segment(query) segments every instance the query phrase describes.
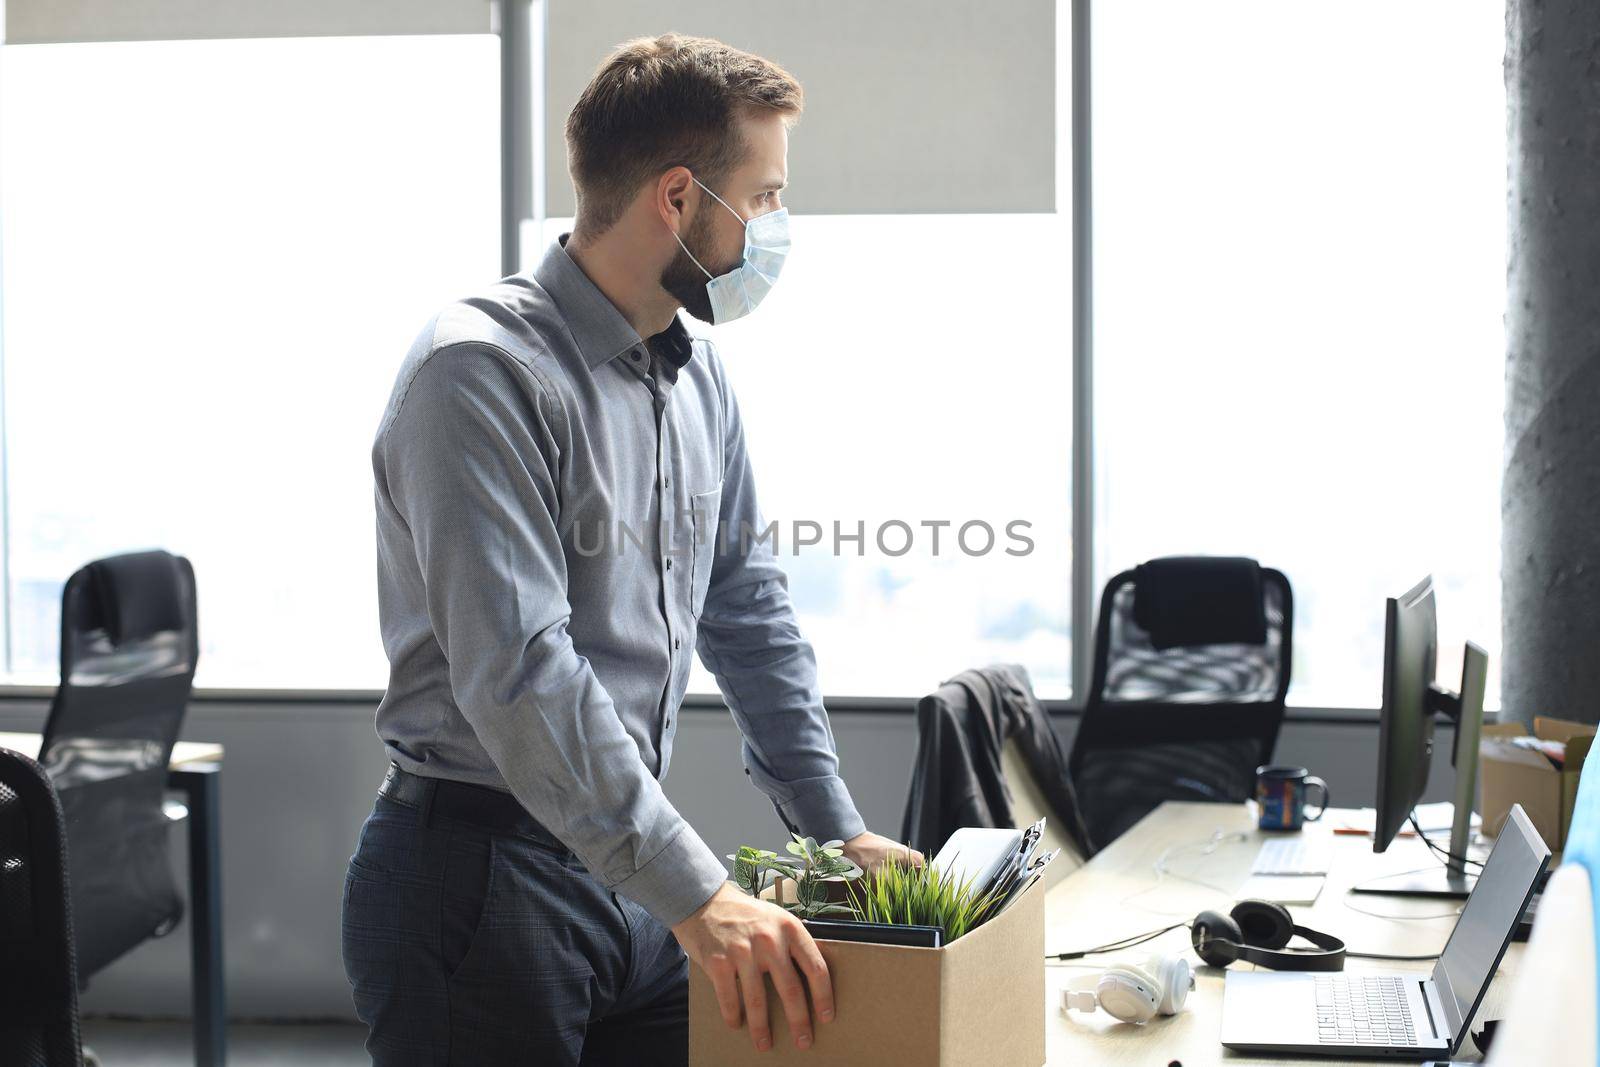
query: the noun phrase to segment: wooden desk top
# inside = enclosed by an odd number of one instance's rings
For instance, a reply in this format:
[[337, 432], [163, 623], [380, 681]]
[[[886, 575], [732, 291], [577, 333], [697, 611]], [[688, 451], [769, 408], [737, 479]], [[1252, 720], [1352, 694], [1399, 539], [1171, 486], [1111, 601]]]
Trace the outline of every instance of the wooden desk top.
[[[1046, 965], [1048, 1063], [1164, 1065], [1177, 1059], [1186, 1067], [1214, 1064], [1375, 1064], [1381, 1059], [1343, 1060], [1325, 1056], [1294, 1058], [1236, 1053], [1220, 1045], [1224, 972], [1199, 964], [1188, 947], [1189, 930], [1182, 927], [1128, 953]], [[1236, 899], [1228, 889], [1242, 883], [1264, 836], [1258, 833], [1250, 806], [1169, 802], [1049, 891], [1046, 899], [1047, 953], [1084, 949], [1194, 918], [1202, 909], [1228, 911]], [[1383, 854], [1373, 854], [1369, 837], [1330, 834], [1339, 811], [1335, 808], [1326, 819], [1308, 826], [1307, 832], [1334, 837], [1334, 866], [1314, 907], [1290, 906], [1297, 923], [1341, 937], [1351, 950], [1404, 955], [1438, 953], [1452, 930], [1461, 901], [1348, 894], [1348, 887], [1379, 875], [1437, 865], [1421, 841], [1400, 838]], [[1102, 1012], [1062, 1014], [1062, 992], [1068, 980], [1148, 952], [1185, 955], [1196, 968], [1196, 985], [1182, 1013], [1140, 1026], [1121, 1023]], [[1524, 946], [1512, 943], [1474, 1024], [1498, 1014]], [[1431, 971], [1432, 963], [1348, 960], [1348, 970]], [[1211, 842], [1217, 832], [1248, 831], [1248, 838]], [[1469, 1038], [1455, 1058], [1477, 1059]], [[1158, 879], [1153, 866], [1165, 855], [1168, 874]], [[1179, 876], [1216, 884], [1216, 890]]]
[[[223, 759], [224, 747], [215, 743], [177, 742], [169, 762], [169, 769], [182, 769], [187, 764], [219, 762]], [[43, 738], [42, 734], [0, 732], [0, 746], [19, 752], [32, 758], [38, 757]]]

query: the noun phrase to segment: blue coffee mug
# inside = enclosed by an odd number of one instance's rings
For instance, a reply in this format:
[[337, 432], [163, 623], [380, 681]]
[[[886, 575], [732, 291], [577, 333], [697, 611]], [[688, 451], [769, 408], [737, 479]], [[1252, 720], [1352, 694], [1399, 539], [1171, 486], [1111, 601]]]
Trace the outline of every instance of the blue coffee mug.
[[[1331, 798], [1326, 782], [1310, 773], [1306, 767], [1267, 765], [1256, 768], [1256, 797], [1259, 809], [1258, 828], [1265, 830], [1300, 830], [1305, 822], [1320, 819], [1327, 809]], [[1321, 790], [1321, 797], [1314, 815], [1306, 815], [1307, 795], [1312, 788]]]

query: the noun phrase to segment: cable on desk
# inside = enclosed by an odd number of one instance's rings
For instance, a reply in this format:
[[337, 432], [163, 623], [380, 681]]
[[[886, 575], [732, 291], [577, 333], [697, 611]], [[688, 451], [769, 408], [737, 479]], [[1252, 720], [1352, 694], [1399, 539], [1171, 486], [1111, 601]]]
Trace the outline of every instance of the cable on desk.
[[1075, 960], [1090, 955], [1102, 954], [1120, 951], [1143, 944], [1176, 929], [1190, 926], [1189, 922], [1178, 922], [1154, 931], [1133, 935], [1102, 945], [1087, 949], [1046, 955], [1046, 959], [1061, 960]]
[[[1441, 913], [1430, 913], [1421, 915], [1382, 913], [1356, 906], [1352, 902], [1348, 893], [1339, 899], [1343, 907], [1369, 916], [1392, 921], [1418, 921], [1460, 917], [1461, 908]], [[1401, 872], [1395, 877], [1424, 872], [1434, 869], [1430, 867]]]
[[1418, 955], [1400, 955], [1352, 951], [1347, 949], [1346, 956], [1356, 958], [1372, 960], [1404, 962], [1424, 962], [1435, 961], [1440, 958], [1441, 953]]
[[1457, 856], [1427, 837], [1420, 826], [1413, 808], [1409, 816], [1409, 821], [1413, 830], [1426, 846], [1437, 855], [1443, 858], [1447, 864], [1452, 861], [1462, 865], [1471, 865], [1481, 869], [1484, 865], [1482, 861], [1475, 860], [1465, 856]]
[[[1148, 933], [1132, 935], [1114, 942], [1088, 949], [1046, 955], [1046, 960], [1064, 961], [1081, 959], [1086, 956], [1117, 952], [1138, 946], [1179, 928], [1192, 927], [1192, 923], [1184, 922], [1174, 924]], [[1428, 962], [1440, 959], [1440, 953], [1411, 955], [1380, 953], [1346, 950], [1346, 956], [1363, 959], [1398, 962]]]
[[[1207, 840], [1199, 842], [1191, 841], [1168, 846], [1153, 863], [1152, 869], [1156, 876], [1155, 883], [1129, 893], [1120, 900], [1118, 904], [1125, 906], [1139, 897], [1159, 889], [1167, 876], [1197, 885], [1230, 898], [1236, 897], [1236, 891], [1204, 881], [1195, 877], [1170, 870], [1168, 863], [1173, 854], [1182, 850], [1200, 849], [1195, 855], [1204, 856], [1213, 854], [1225, 841], [1247, 841], [1251, 834], [1241, 831], [1225, 831], [1218, 828]], [[1188, 908], [1181, 912], [1135, 905], [1141, 910], [1154, 914], [1174, 915], [1187, 914]]]
[[[1063, 961], [1078, 960], [1087, 956], [1113, 953], [1136, 947], [1176, 929], [1192, 927], [1192, 921], [1175, 923], [1149, 932], [1130, 935], [1112, 942], [1086, 949], [1045, 955], [1046, 961]], [[1172, 846], [1163, 852], [1153, 866], [1158, 878], [1157, 883], [1124, 897], [1122, 903], [1160, 887], [1160, 877], [1168, 874], [1191, 881], [1229, 896], [1234, 895], [1218, 887], [1169, 871], [1166, 867], [1167, 858], [1175, 849], [1201, 847], [1203, 854], [1210, 854], [1227, 838], [1247, 839], [1249, 835], [1244, 833], [1226, 833], [1219, 830], [1206, 842], [1193, 842]], [[1376, 912], [1351, 904], [1348, 894], [1340, 898], [1341, 904], [1350, 910], [1373, 917], [1394, 921], [1417, 921], [1460, 917], [1460, 908], [1448, 912], [1419, 915], [1399, 915]], [[1430, 962], [1440, 958], [1440, 954], [1391, 954], [1347, 950], [1345, 955], [1355, 958], [1395, 962]], [[1411, 874], [1434, 869], [1430, 867], [1400, 873]]]
[[[1077, 960], [1090, 955], [1107, 954], [1133, 948], [1181, 927], [1191, 927], [1192, 923], [1178, 923], [1144, 934], [1132, 935], [1119, 941], [1089, 949], [1045, 955], [1046, 961], [1062, 961]], [[1346, 957], [1395, 962], [1431, 962], [1440, 958], [1440, 953], [1410, 955], [1367, 952], [1346, 950]]]

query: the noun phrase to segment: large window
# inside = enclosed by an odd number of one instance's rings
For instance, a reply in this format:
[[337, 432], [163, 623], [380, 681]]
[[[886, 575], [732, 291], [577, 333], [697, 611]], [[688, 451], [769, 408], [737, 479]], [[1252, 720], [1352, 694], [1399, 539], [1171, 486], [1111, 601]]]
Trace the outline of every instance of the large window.
[[284, 39], [12, 46], [0, 57], [0, 171], [11, 596], [9, 632], [13, 680], [54, 682], [61, 584], [73, 570], [97, 556], [159, 545], [188, 556], [197, 570], [202, 641], [201, 686], [382, 687], [387, 671], [377, 627], [370, 446], [392, 378], [408, 345], [435, 308], [495, 277], [498, 267], [498, 43], [491, 36]]
[[1293, 704], [1372, 708], [1380, 699], [1384, 602], [1430, 571], [1439, 583], [1441, 677], [1452, 686], [1459, 676], [1461, 641], [1469, 638], [1491, 650], [1490, 702], [1498, 694], [1499, 548], [1505, 214], [1503, 12], [1495, 6], [1427, 0], [1382, 4], [1122, 0], [1095, 5], [1095, 347], [1097, 390], [1097, 553], [1101, 577], [1154, 555], [1200, 552], [1252, 555], [1287, 572], [1297, 597]]

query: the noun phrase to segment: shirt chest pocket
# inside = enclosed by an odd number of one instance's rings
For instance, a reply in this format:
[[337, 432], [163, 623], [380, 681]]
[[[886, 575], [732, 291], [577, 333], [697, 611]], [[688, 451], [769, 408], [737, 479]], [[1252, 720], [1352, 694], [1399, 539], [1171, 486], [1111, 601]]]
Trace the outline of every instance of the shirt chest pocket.
[[719, 534], [720, 499], [723, 487], [719, 484], [714, 488], [692, 495], [689, 503], [693, 546], [691, 589], [691, 613], [697, 620], [703, 611], [715, 558]]

